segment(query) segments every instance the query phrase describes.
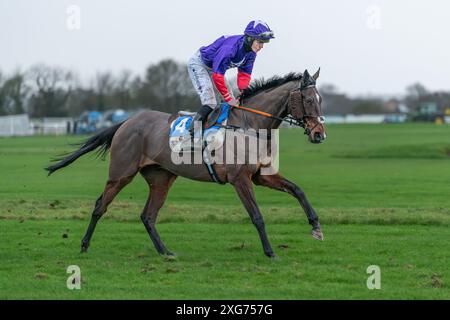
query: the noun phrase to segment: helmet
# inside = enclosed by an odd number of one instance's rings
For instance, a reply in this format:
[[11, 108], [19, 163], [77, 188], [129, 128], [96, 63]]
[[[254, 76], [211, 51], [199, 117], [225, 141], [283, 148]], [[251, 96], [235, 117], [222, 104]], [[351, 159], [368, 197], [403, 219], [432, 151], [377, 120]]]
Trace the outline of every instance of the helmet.
[[268, 42], [271, 40], [270, 39], [274, 38], [274, 33], [264, 21], [258, 20], [252, 20], [247, 26], [244, 32], [244, 34], [256, 40], [263, 42]]

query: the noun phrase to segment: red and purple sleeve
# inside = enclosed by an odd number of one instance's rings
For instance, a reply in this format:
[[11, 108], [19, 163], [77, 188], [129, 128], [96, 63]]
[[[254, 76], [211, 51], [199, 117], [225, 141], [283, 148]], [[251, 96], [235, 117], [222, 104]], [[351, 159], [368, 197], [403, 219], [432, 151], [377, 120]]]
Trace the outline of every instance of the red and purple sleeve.
[[215, 85], [218, 90], [221, 94], [226, 102], [230, 101], [231, 99], [231, 97], [228, 91], [228, 89], [225, 83], [225, 79], [223, 74], [217, 73], [213, 73], [212, 77]]
[[252, 53], [249, 57], [245, 64], [238, 68], [237, 84], [239, 89], [239, 90], [243, 90], [247, 88], [249, 84], [251, 79], [251, 75], [253, 68], [254, 62], [256, 57], [256, 53]]
[[238, 71], [237, 80], [237, 84], [240, 91], [241, 91], [247, 88], [249, 85], [251, 78], [251, 74], [246, 73]]

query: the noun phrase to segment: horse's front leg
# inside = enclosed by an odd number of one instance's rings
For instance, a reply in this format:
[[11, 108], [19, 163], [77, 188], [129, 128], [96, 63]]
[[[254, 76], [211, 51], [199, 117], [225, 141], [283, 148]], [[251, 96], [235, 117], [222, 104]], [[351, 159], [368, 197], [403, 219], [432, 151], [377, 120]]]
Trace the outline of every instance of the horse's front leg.
[[319, 219], [316, 213], [308, 201], [304, 192], [294, 183], [286, 179], [279, 174], [271, 175], [263, 175], [257, 174], [252, 177], [253, 182], [257, 185], [265, 186], [271, 188], [288, 193], [295, 197], [299, 202], [306, 214], [309, 222], [312, 226], [312, 229], [311, 233], [314, 238], [319, 240], [323, 240], [323, 234], [320, 226]]
[[250, 178], [247, 176], [242, 176], [234, 181], [233, 185], [249, 215], [258, 232], [259, 236], [260, 237], [265, 255], [272, 258], [276, 256], [275, 255], [269, 243], [265, 229], [263, 218], [257, 205], [252, 184]]

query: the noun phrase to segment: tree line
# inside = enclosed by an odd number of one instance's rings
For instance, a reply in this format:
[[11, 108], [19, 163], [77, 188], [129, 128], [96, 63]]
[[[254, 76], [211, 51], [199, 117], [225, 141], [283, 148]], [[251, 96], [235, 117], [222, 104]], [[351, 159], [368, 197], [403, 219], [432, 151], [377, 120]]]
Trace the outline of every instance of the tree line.
[[[146, 69], [143, 76], [134, 75], [129, 71], [123, 71], [117, 75], [110, 72], [99, 72], [90, 81], [88, 85], [82, 85], [78, 77], [74, 72], [62, 68], [39, 64], [35, 65], [23, 72], [17, 71], [9, 75], [4, 74], [0, 69], [0, 115], [21, 114], [26, 113], [33, 117], [63, 117], [67, 116], [76, 117], [86, 110], [95, 110], [102, 111], [119, 108], [127, 110], [150, 109], [173, 113], [181, 109], [196, 111], [199, 107], [200, 101], [189, 78], [186, 65], [170, 59], [166, 59], [157, 63], [149, 65]], [[324, 84], [319, 88], [324, 98], [324, 108], [325, 114], [363, 114], [393, 112], [396, 110], [387, 110], [388, 104], [380, 98], [351, 98], [344, 94], [338, 92], [335, 86], [331, 84]], [[420, 83], [416, 83], [407, 87], [405, 96], [391, 101], [390, 105], [398, 105], [403, 102], [412, 112], [417, 111], [424, 102], [434, 102], [442, 111], [450, 107], [450, 91], [433, 92], [428, 90]]]
[[43, 64], [37, 64], [23, 72], [17, 71], [7, 77], [0, 69], [0, 115], [21, 114], [26, 113], [33, 117], [52, 117], [77, 116], [87, 110], [96, 110], [101, 111], [120, 108], [126, 110], [134, 110], [144, 108], [163, 111], [172, 113], [182, 108], [195, 110], [199, 107], [200, 101], [189, 78], [186, 65], [167, 59], [151, 65], [145, 71], [144, 76], [133, 75], [130, 71], [123, 71], [117, 75], [110, 72], [99, 72], [93, 77], [88, 85], [82, 85], [78, 77], [74, 72], [58, 67], [54, 67]]
[[436, 105], [438, 112], [445, 112], [450, 106], [450, 91], [440, 90], [442, 91], [432, 91], [428, 89], [420, 83], [416, 82], [406, 87], [404, 94], [387, 100], [381, 97], [350, 97], [344, 93], [339, 92], [336, 86], [332, 84], [325, 84], [321, 86], [319, 90], [323, 98], [323, 107], [325, 114], [380, 114], [405, 112], [400, 108], [400, 104], [408, 108], [410, 114], [416, 114], [425, 103], [432, 103]]

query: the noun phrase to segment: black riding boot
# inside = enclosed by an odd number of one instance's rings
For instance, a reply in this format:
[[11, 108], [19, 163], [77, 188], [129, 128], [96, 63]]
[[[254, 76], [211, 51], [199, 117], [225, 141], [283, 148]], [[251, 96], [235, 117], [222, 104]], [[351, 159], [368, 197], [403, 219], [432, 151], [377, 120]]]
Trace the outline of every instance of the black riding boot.
[[192, 137], [194, 134], [194, 125], [195, 121], [201, 121], [202, 123], [202, 127], [203, 129], [203, 125], [209, 114], [213, 109], [210, 107], [206, 105], [203, 105], [199, 111], [195, 114], [190, 124], [189, 129], [188, 129]]

